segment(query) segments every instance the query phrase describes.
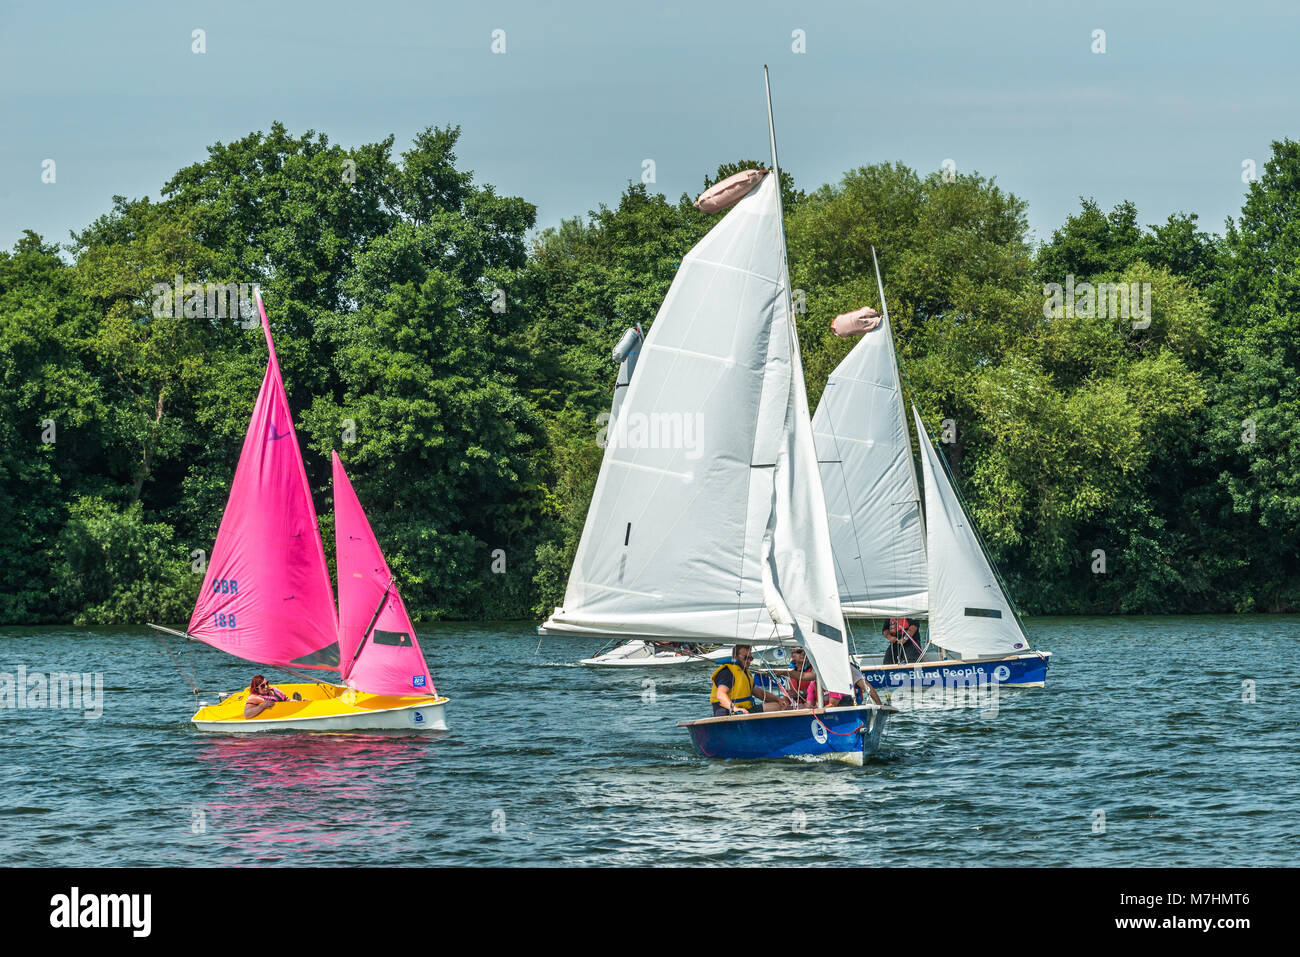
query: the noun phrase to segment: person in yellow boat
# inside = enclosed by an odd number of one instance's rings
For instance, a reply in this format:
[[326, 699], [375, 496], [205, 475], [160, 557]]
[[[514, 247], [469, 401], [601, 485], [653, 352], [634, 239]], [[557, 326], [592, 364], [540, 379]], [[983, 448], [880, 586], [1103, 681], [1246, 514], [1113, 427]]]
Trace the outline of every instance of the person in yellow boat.
[[746, 713], [756, 708], [760, 711], [775, 711], [784, 709], [784, 699], [762, 688], [755, 687], [749, 671], [749, 665], [753, 658], [751, 646], [742, 644], [734, 647], [731, 661], [722, 664], [713, 672], [712, 681], [711, 701], [714, 717], [740, 713]]
[[245, 719], [253, 718], [271, 707], [274, 703], [288, 700], [284, 694], [268, 684], [264, 676], [259, 674], [254, 676], [250, 681], [249, 692], [246, 702], [244, 712]]

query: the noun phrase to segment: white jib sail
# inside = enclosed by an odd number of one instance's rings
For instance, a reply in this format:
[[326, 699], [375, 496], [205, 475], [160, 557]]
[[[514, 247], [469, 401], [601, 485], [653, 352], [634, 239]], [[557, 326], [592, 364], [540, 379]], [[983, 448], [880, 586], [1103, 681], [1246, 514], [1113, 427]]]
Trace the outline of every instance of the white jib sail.
[[[768, 382], [784, 384], [784, 427], [776, 435], [780, 440], [773, 471], [772, 510], [764, 540], [763, 586], [769, 612], [774, 621], [793, 628], [796, 639], [806, 648], [824, 691], [851, 695], [852, 685], [847, 634], [841, 610], [825, 502], [818, 466], [796, 330], [788, 314], [788, 299], [780, 303], [785, 331], [773, 329], [774, 350], [769, 365], [781, 373], [769, 372]], [[784, 339], [784, 350], [779, 350], [779, 339]]]
[[964, 658], [1003, 656], [1028, 650], [1028, 641], [1009, 604], [927, 434], [918, 411], [913, 409], [922, 456], [926, 501], [926, 522], [929, 558], [930, 642]]
[[761, 544], [771, 510], [773, 464], [785, 410], [762, 401], [773, 335], [788, 336], [779, 199], [774, 176], [767, 175], [686, 255], [641, 349], [634, 376], [608, 432], [607, 447], [564, 600], [543, 627], [548, 632], [655, 637], [671, 640], [754, 641], [789, 635], [789, 629], [777, 629], [764, 605], [760, 563]]
[[826, 502], [841, 602], [845, 615], [882, 617], [914, 616], [928, 609], [925, 533], [920, 510], [920, 496], [887, 313], [878, 328], [866, 333], [829, 378], [812, 422]]

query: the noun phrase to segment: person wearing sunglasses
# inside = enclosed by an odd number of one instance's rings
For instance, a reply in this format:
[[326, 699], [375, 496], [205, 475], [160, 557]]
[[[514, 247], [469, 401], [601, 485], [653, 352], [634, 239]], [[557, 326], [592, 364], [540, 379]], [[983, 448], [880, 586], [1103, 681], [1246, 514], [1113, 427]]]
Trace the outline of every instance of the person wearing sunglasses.
[[751, 646], [739, 644], [734, 647], [731, 661], [722, 663], [712, 674], [711, 702], [714, 716], [748, 713], [755, 709], [762, 711], [783, 710], [783, 698], [755, 685], [749, 670], [753, 657]]
[[815, 672], [810, 661], [802, 647], [796, 647], [790, 650], [791, 666], [783, 675], [789, 683], [791, 694], [796, 702], [805, 702], [808, 694], [815, 682]]
[[245, 706], [244, 717], [249, 720], [271, 707], [274, 703], [288, 700], [284, 693], [274, 687], [270, 686], [263, 675], [257, 674], [251, 680]]

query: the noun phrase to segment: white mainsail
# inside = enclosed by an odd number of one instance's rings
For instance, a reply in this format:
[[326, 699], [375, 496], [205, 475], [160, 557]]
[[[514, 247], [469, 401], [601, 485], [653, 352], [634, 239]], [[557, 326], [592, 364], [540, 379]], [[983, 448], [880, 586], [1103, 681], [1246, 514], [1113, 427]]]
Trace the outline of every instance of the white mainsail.
[[607, 447], [563, 604], [542, 627], [548, 632], [661, 638], [665, 640], [767, 640], [779, 633], [763, 601], [760, 553], [772, 506], [773, 471], [789, 393], [788, 358], [782, 382], [767, 383], [768, 374], [788, 352], [789, 324], [777, 177], [768, 174], [686, 255], [643, 345], [634, 376], [608, 433]]
[[914, 405], [913, 410], [921, 450], [926, 499], [926, 521], [929, 561], [930, 642], [964, 658], [1003, 656], [1026, 651], [1029, 643], [977, 538], [971, 522], [953, 488]]
[[868, 332], [832, 373], [812, 421], [826, 501], [841, 602], [845, 615], [868, 617], [916, 616], [928, 609], [925, 531], [920, 510], [920, 498], [887, 309], [879, 326]]

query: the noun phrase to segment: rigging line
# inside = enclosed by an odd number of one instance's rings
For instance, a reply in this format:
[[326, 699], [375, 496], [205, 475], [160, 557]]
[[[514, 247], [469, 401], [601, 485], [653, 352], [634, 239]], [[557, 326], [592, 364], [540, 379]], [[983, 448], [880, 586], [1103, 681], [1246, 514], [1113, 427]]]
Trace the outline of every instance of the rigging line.
[[906, 404], [903, 400], [903, 379], [914, 396], [915, 392], [902, 365], [889, 315], [876, 249], [872, 244], [873, 267], [876, 278], [885, 328], [888, 334], [891, 359], [891, 366], [898, 384], [901, 424], [907, 450], [907, 463], [915, 498], [913, 502], [920, 524], [921, 548], [926, 554], [925, 573], [928, 605], [929, 572], [928, 553], [923, 511], [915, 462], [912, 457], [911, 442], [911, 432], [908, 423]]
[[[764, 64], [764, 73], [771, 149], [778, 205], [779, 228], [782, 242], [782, 275], [778, 278], [784, 280], [785, 303], [787, 307], [787, 320], [792, 323], [792, 302], [790, 295], [788, 265], [786, 258], [783, 210], [781, 199], [779, 167], [777, 163], [775, 137], [767, 69]], [[748, 519], [750, 494], [752, 494], [754, 453], [757, 443], [757, 430], [751, 438], [749, 461], [751, 465], [746, 500], [746, 518], [739, 559], [740, 563], [736, 605], [736, 621], [734, 633], [737, 641], [741, 640], [741, 618], [743, 611], [743, 600], [745, 561], [747, 555], [749, 523]], [[775, 461], [771, 474], [772, 480], [769, 492], [769, 521], [777, 498]], [[760, 541], [758, 561], [761, 581], [762, 546]], [[787, 397], [787, 421], [789, 400]], [[769, 357], [772, 351], [769, 344]], [[779, 460], [779, 451], [775, 459]]]
[[273, 665], [275, 666], [266, 666], [306, 681], [308, 683], [317, 685], [326, 690], [332, 698], [332, 693], [336, 686], [330, 684], [321, 679], [287, 667], [288, 666]]
[[[857, 528], [855, 511], [851, 492], [847, 482], [847, 476], [841, 462], [839, 469], [841, 484], [844, 489], [846, 503], [849, 505], [848, 515], [858, 553], [857, 559], [862, 576], [865, 595], [869, 604], [874, 604], [875, 599], [872, 592], [871, 578], [868, 574], [863, 556], [866, 550], [864, 542]], [[849, 582], [839, 558], [832, 547], [832, 558], [844, 581]], [[838, 449], [839, 437], [835, 431], [832, 416], [828, 413], [827, 419], [830, 424], [830, 431]], [[897, 555], [892, 557], [894, 577], [897, 581]], [[846, 617], [845, 624], [848, 629], [848, 621]]]
[[191, 686], [196, 690], [196, 705], [198, 696], [197, 687], [197, 668], [194, 662], [192, 652], [194, 647], [187, 641], [182, 644], [182, 652], [183, 660], [190, 665], [190, 680]]
[[199, 690], [196, 683], [185, 672], [178, 661], [167, 647], [164, 639], [160, 636], [156, 636], [160, 646], [166, 655], [173, 663], [184, 680], [189, 684], [196, 699], [196, 704], [199, 697]]
[[[843, 455], [839, 446], [839, 438], [835, 428], [833, 416], [829, 409], [826, 418], [832, 439], [835, 445], [835, 452], [840, 458], [838, 471], [848, 507], [848, 516], [853, 533], [855, 543], [858, 547], [858, 561], [863, 577], [864, 586], [867, 590], [867, 599], [871, 602], [870, 584], [862, 554], [862, 540], [858, 533], [852, 496], [847, 483], [847, 477], [842, 463]], [[832, 557], [843, 581], [848, 585], [848, 579], [840, 562], [840, 559], [832, 546]], [[821, 401], [826, 402], [825, 389]], [[844, 623], [848, 629], [847, 618]], [[814, 432], [814, 448], [816, 436]]]
[[391, 576], [385, 587], [384, 591], [358, 646], [353, 655], [346, 674], [340, 669], [341, 678], [346, 679], [347, 675], [351, 673], [376, 624], [377, 620], [387, 603], [395, 579]]
[[[761, 673], [765, 673], [775, 681], [777, 688], [786, 702], [797, 705], [791, 688], [782, 677], [776, 674], [775, 669], [767, 663], [761, 652], [755, 652], [753, 662], [757, 664]], [[773, 623], [771, 640], [779, 642], [780, 638], [776, 623]]]

